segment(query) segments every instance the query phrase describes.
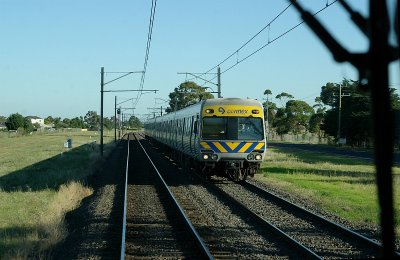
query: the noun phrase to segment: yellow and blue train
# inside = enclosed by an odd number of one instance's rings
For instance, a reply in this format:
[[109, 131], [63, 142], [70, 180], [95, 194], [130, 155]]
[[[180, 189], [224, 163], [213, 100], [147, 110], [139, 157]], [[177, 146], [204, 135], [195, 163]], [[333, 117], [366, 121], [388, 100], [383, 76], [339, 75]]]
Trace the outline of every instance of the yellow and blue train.
[[170, 149], [174, 156], [187, 166], [194, 167], [206, 176], [217, 175], [228, 176], [236, 181], [245, 180], [247, 176], [253, 176], [259, 169], [264, 158], [266, 149], [265, 130], [263, 107], [259, 101], [251, 99], [231, 98], [207, 99], [180, 110], [160, 117], [156, 117], [145, 122], [145, 136], [151, 140], [155, 140]]

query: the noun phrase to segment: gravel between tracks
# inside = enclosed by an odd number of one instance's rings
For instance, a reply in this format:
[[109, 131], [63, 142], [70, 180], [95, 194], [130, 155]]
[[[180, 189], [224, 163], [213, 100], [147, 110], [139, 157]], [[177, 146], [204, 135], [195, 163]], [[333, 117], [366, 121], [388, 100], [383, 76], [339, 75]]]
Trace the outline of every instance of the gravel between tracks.
[[172, 259], [187, 258], [195, 258], [201, 254], [181, 216], [168, 195], [155, 171], [136, 140], [131, 141], [129, 176], [128, 181], [127, 216], [126, 243], [125, 256], [127, 259], [146, 258], [168, 258]]
[[[346, 220], [334, 214], [329, 212], [318, 206], [312, 201], [284, 191], [266, 182], [265, 181], [261, 174], [256, 174], [253, 180], [249, 181], [254, 181], [259, 185], [263, 187], [267, 190], [297, 205], [305, 208], [324, 217], [328, 219], [344, 226], [356, 232], [376, 241], [381, 242], [380, 237], [380, 227], [371, 224], [357, 223]], [[400, 239], [396, 239], [395, 243], [395, 247], [398, 252], [400, 251]]]
[[234, 258], [245, 259], [273, 259], [300, 258], [287, 244], [277, 241], [276, 237], [267, 230], [262, 229], [249, 219], [243, 219], [243, 212], [236, 208], [229, 202], [222, 198], [207, 187], [199, 183], [177, 166], [172, 165], [167, 158], [161, 156], [146, 144], [145, 146], [150, 152], [152, 158], [162, 174], [177, 199], [189, 217], [192, 223], [209, 248], [212, 254], [217, 258], [226, 258], [230, 259]]
[[374, 251], [368, 246], [364, 244], [345, 237], [339, 233], [336, 234], [337, 230], [320, 222], [309, 218], [308, 215], [300, 211], [289, 209], [279, 203], [275, 203], [273, 199], [266, 199], [250, 191], [243, 186], [230, 181], [213, 179], [217, 186], [238, 200], [249, 208], [292, 237], [325, 259], [340, 258], [338, 259], [349, 258], [367, 258], [374, 257]]

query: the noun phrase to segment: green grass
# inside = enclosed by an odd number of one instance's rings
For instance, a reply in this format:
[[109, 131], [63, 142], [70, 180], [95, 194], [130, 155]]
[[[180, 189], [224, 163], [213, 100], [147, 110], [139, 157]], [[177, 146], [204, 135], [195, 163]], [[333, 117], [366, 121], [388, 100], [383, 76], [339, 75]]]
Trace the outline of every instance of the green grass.
[[[37, 245], [42, 239], [46, 239], [40, 231], [40, 227], [43, 226], [43, 220], [49, 212], [51, 205], [56, 198], [60, 188], [71, 183], [78, 183], [95, 170], [99, 165], [99, 137], [97, 132], [67, 132], [62, 133], [42, 134], [5, 138], [0, 138], [0, 258], [25, 255], [27, 250]], [[113, 133], [105, 133], [105, 155], [112, 149]], [[63, 148], [67, 138], [72, 138], [73, 149]], [[95, 139], [98, 144], [92, 144]]]
[[[375, 170], [374, 165], [365, 161], [331, 155], [285, 149], [271, 148], [267, 153], [266, 159], [262, 165], [263, 180], [279, 187], [285, 191], [297, 194], [299, 196], [313, 201], [324, 209], [353, 222], [379, 225], [379, 209], [375, 179]], [[400, 192], [399, 188], [400, 182], [400, 167], [393, 167], [395, 195], [395, 218], [397, 234], [400, 234]]]

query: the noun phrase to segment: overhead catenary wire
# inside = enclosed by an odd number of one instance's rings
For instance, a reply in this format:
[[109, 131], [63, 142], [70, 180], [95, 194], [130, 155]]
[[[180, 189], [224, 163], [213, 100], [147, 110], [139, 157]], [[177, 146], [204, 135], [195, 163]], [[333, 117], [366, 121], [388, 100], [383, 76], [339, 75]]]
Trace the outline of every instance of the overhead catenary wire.
[[[304, 23], [304, 19], [297, 24], [271, 40], [268, 37], [268, 42], [257, 49], [248, 55], [241, 59], [236, 58], [236, 63], [235, 63], [226, 69], [220, 72], [223, 74], [228, 71], [235, 67], [241, 63], [254, 55], [259, 52], [263, 49], [284, 36], [298, 27]], [[282, 11], [256, 34], [249, 40], [238, 49], [236, 50], [226, 58], [206, 72], [202, 75], [208, 74], [207, 73], [223, 64], [242, 49], [256, 37], [264, 30], [269, 27], [270, 27], [273, 21], [274, 21], [288, 9], [291, 5], [289, 5]], [[313, 14], [313, 16], [315, 16], [329, 7], [338, 1], [339, 0], [334, 0], [334, 1], [330, 3], [326, 2], [325, 6]], [[217, 76], [214, 76], [210, 81], [214, 80]], [[206, 85], [207, 83], [206, 81], [202, 86]]]
[[146, 47], [145, 56], [142, 75], [139, 88], [140, 91], [138, 92], [134, 106], [135, 108], [140, 98], [141, 97], [143, 88], [144, 88], [144, 84], [147, 70], [147, 66], [150, 52], [150, 49], [152, 37], [152, 33], [154, 22], [155, 13], [157, 4], [157, 0], [152, 0], [150, 16], [148, 28], [147, 43]]
[[205, 74], [206, 74], [218, 67], [224, 63], [229, 59], [236, 54], [238, 54], [240, 50], [241, 50], [252, 41], [262, 32], [267, 28], [284, 13], [287, 11], [292, 4], [290, 4], [287, 6], [277, 15], [266, 25], [259, 31], [254, 35], [246, 42], [235, 51], [226, 58], [216, 65], [204, 73]]
[[[215, 69], [224, 63], [228, 60], [235, 55], [236, 55], [238, 62], [238, 57], [240, 49], [241, 50], [251, 42], [260, 34], [266, 29], [269, 28], [270, 31], [270, 28], [271, 24], [275, 21], [283, 14], [287, 11], [292, 4], [291, 3], [288, 5], [270, 21], [260, 30], [247, 41], [241, 46], [236, 50], [233, 52], [223, 60], [216, 65], [200, 75], [200, 77], [205, 75], [209, 73], [211, 71]], [[193, 78], [189, 80], [186, 79], [186, 81], [190, 81], [196, 78]], [[213, 78], [214, 80], [217, 76]]]

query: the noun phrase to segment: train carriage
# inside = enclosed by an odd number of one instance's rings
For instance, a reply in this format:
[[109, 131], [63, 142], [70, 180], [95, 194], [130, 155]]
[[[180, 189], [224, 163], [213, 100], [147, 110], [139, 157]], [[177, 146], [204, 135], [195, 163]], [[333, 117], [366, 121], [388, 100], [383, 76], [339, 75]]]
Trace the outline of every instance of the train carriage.
[[244, 180], [248, 175], [252, 176], [258, 170], [265, 155], [266, 146], [263, 107], [259, 101], [251, 99], [229, 98], [205, 100], [181, 110], [148, 120], [145, 124], [145, 132], [146, 136], [170, 148], [175, 155], [183, 162], [192, 164], [206, 176], [217, 175], [223, 175], [228, 176], [237, 181]]

